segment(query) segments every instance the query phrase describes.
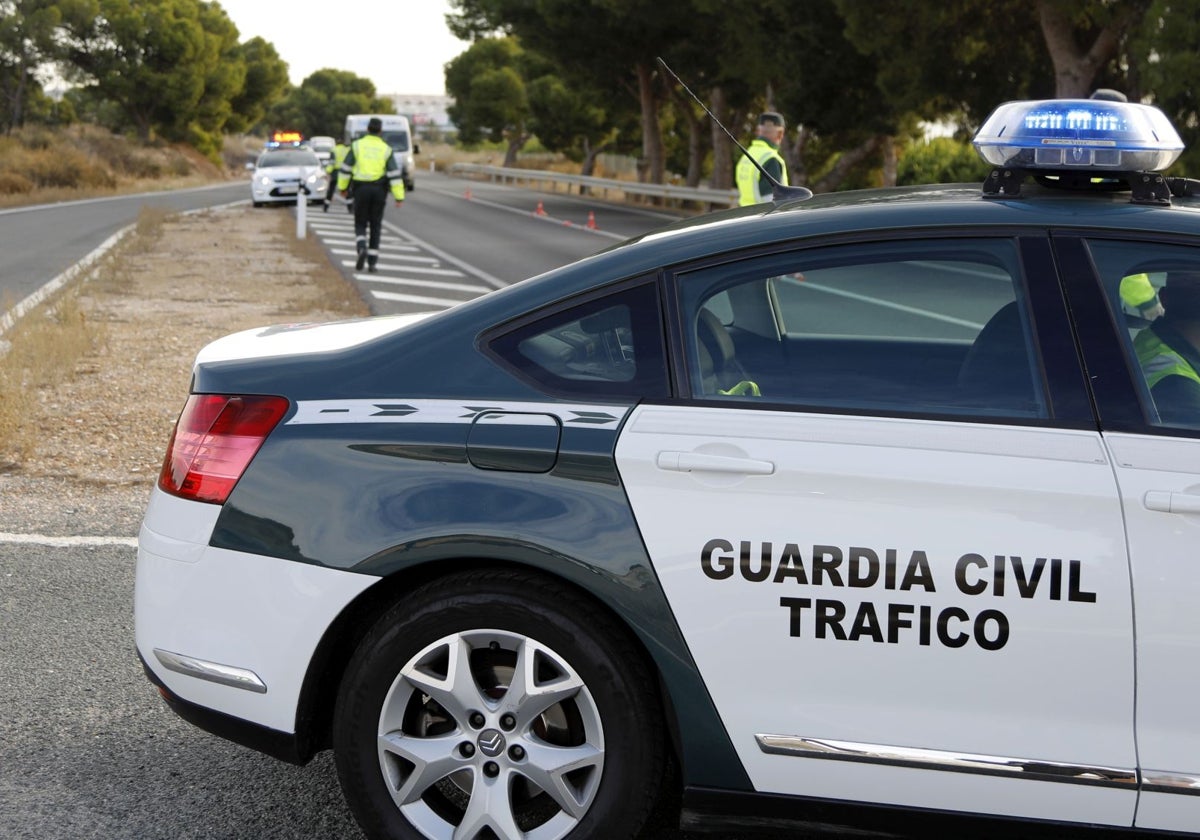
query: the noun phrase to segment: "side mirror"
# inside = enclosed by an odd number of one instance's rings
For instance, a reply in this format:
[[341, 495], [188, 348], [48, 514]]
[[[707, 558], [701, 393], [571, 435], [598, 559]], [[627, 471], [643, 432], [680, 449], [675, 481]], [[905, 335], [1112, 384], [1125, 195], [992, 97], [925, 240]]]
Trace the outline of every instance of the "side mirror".
[[256, 167], [255, 162], [247, 162], [245, 165], [245, 169], [248, 171], [253, 171]]

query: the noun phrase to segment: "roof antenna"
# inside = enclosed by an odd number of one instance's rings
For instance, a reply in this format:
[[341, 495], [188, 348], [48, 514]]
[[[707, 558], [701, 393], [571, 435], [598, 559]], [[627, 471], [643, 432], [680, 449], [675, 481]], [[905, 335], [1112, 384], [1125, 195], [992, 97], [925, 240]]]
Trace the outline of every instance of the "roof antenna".
[[772, 201], [779, 201], [793, 199], [807, 199], [813, 196], [812, 191], [805, 187], [784, 185], [770, 175], [765, 169], [718, 119], [704, 103], [678, 76], [667, 64], [661, 56], [656, 59], [670, 75], [697, 103], [713, 121], [729, 138], [734, 144], [772, 185]]

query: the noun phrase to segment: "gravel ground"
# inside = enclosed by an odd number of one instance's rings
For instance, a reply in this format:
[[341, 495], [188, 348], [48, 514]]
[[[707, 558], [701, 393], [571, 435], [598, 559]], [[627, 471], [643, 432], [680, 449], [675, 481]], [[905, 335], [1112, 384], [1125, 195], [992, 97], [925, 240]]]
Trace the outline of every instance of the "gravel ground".
[[61, 536], [135, 536], [175, 420], [187, 394], [192, 362], [199, 348], [221, 335], [270, 324], [332, 320], [366, 314], [366, 307], [316, 246], [297, 247], [293, 214], [279, 208], [235, 207], [164, 219], [156, 237], [132, 236], [118, 251], [118, 269], [84, 283], [80, 304], [86, 318], [103, 326], [103, 345], [77, 365], [73, 375], [63, 386], [40, 394], [36, 414], [27, 420], [37, 428], [37, 448], [14, 468], [0, 475], [0, 531]]

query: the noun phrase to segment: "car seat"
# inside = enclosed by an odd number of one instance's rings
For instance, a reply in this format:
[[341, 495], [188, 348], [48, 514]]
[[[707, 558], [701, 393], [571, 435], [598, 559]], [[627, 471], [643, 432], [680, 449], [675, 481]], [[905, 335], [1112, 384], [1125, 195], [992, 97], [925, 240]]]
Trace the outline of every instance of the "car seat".
[[994, 313], [979, 333], [965, 356], [958, 375], [958, 385], [961, 398], [968, 404], [998, 409], [1015, 409], [1021, 414], [1028, 414], [1037, 406], [1032, 381], [1027, 347], [1017, 302], [1012, 300]]
[[732, 338], [718, 317], [710, 309], [702, 308], [698, 312], [696, 326], [697, 350], [700, 373], [700, 394], [713, 395], [728, 391], [749, 380], [746, 372], [736, 358], [736, 349]]

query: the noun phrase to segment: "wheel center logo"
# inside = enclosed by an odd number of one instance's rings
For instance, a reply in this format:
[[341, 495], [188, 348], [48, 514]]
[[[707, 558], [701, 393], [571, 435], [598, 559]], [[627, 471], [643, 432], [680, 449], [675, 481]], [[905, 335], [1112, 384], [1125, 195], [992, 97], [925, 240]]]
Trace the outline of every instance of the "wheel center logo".
[[478, 739], [479, 748], [487, 757], [495, 757], [502, 753], [505, 747], [505, 739], [503, 734], [499, 731], [495, 729], [489, 729], [482, 732]]

